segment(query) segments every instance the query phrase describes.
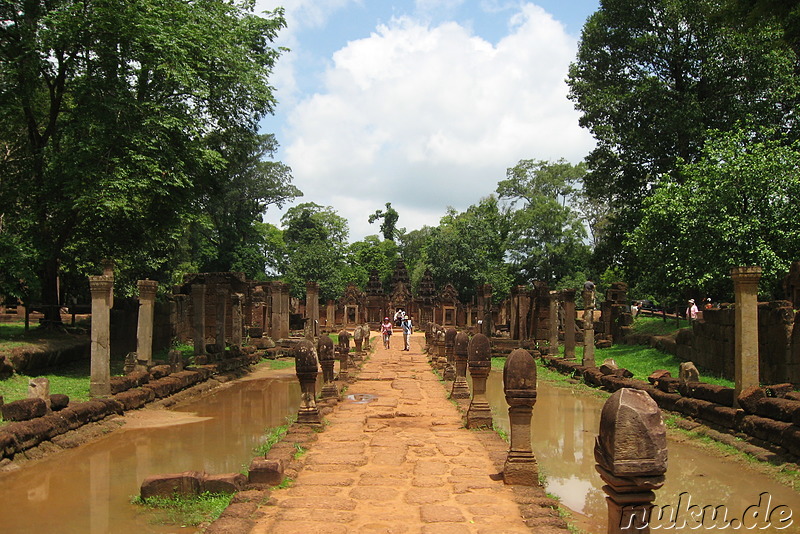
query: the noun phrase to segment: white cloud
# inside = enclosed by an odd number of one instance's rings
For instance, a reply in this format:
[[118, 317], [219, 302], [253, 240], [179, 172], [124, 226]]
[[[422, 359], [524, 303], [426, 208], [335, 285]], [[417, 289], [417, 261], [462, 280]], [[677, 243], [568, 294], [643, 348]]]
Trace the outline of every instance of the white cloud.
[[352, 41], [335, 53], [325, 75], [323, 91], [305, 98], [288, 111], [288, 127], [280, 142], [284, 145], [284, 161], [293, 168], [294, 182], [307, 195], [301, 200], [330, 205], [350, 221], [351, 241], [379, 232], [377, 226], [367, 224], [367, 216], [390, 201], [400, 215], [399, 225], [410, 230], [438, 222], [448, 205], [462, 210], [492, 192], [507, 170], [521, 159], [566, 159], [578, 163], [594, 145], [589, 134], [577, 126], [578, 117], [567, 97], [566, 77], [569, 63], [574, 59], [577, 45], [560, 24], [539, 6], [525, 4], [508, 21], [508, 35], [493, 45], [454, 21], [432, 27], [405, 16], [378, 27], [368, 38]]

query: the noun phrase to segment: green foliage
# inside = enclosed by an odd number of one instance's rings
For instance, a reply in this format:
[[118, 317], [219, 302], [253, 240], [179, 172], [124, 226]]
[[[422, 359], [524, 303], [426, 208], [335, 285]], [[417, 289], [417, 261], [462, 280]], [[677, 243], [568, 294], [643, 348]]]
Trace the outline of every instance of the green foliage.
[[337, 299], [345, 292], [347, 265], [345, 259], [345, 249], [347, 245], [348, 228], [346, 219], [338, 215], [331, 206], [325, 207], [312, 202], [299, 204], [288, 209], [281, 220], [287, 260], [284, 279], [291, 285], [291, 294], [301, 299], [305, 294], [307, 281], [317, 281], [320, 286], [320, 296], [322, 300]]
[[398, 248], [394, 241], [388, 239], [381, 241], [378, 236], [372, 235], [349, 245], [347, 253], [347, 259], [349, 266], [349, 276], [346, 282], [351, 282], [363, 290], [366, 286], [372, 272], [376, 272], [383, 285], [385, 290], [389, 289], [391, 279], [398, 257]]
[[[285, 24], [282, 9], [255, 16], [253, 2], [150, 0], [124, 3], [66, 0], [51, 2], [10, 1], [0, 6], [0, 112], [4, 126], [0, 134], [3, 163], [0, 175], [0, 247], [16, 246], [24, 263], [2, 262], [10, 276], [1, 280], [3, 294], [33, 293], [29, 297], [51, 305], [58, 302], [58, 275], [62, 291], [73, 294], [86, 286], [85, 275], [98, 273], [100, 259], [110, 257], [118, 263], [117, 280], [124, 293], [138, 278], [169, 280], [173, 266], [168, 263], [184, 255], [185, 226], [192, 222], [224, 232], [224, 225], [214, 225], [214, 203], [227, 199], [231, 190], [245, 184], [243, 210], [224, 223], [240, 228], [252, 223], [240, 218], [260, 205], [295, 194], [288, 186], [288, 169], [256, 160], [270, 147], [256, 133], [260, 119], [276, 105], [267, 79], [282, 50], [269, 45]], [[241, 265], [253, 263], [240, 258]]]
[[679, 167], [682, 181], [672, 180], [664, 183], [644, 205], [641, 223], [628, 242], [640, 262], [635, 272], [640, 286], [658, 297], [677, 294], [695, 296], [712, 295], [722, 300], [733, 296], [729, 275], [731, 267], [742, 265], [760, 265], [763, 270], [761, 289], [765, 296], [777, 298], [781, 280], [800, 249], [800, 231], [794, 221], [800, 200], [800, 160], [799, 145], [782, 140], [755, 140], [747, 131], [715, 133], [707, 144], [699, 161]]
[[[573, 186], [579, 182], [585, 173], [585, 164], [572, 165], [562, 159], [555, 162], [523, 160], [507, 171], [507, 179], [498, 182], [497, 193], [501, 199], [510, 199], [508, 254], [510, 258], [517, 283], [524, 284], [534, 280], [543, 281], [552, 286], [562, 279], [584, 268], [589, 256], [589, 248], [585, 243], [586, 233], [579, 214], [566, 202], [575, 194]], [[522, 205], [515, 208], [518, 201]]]
[[378, 210], [373, 214], [369, 216], [368, 221], [371, 224], [378, 220], [382, 220], [380, 227], [381, 232], [385, 240], [393, 241], [398, 233], [396, 226], [399, 216], [398, 212], [392, 207], [390, 201], [385, 204], [386, 211]]
[[216, 520], [228, 506], [233, 494], [214, 494], [206, 492], [197, 496], [175, 496], [171, 498], [151, 497], [144, 499], [138, 496], [132, 498], [130, 502], [147, 508], [153, 512], [152, 523], [157, 524], [178, 525], [182, 527], [198, 525]]
[[[584, 181], [586, 193], [592, 198], [603, 200], [612, 208], [595, 254], [603, 267], [620, 262], [625, 267], [645, 262], [624, 245], [626, 235], [638, 225], [642, 201], [658, 189], [666, 177], [679, 186], [685, 179], [679, 164], [695, 164], [701, 157], [709, 130], [757, 132], [762, 125], [797, 134], [793, 113], [798, 101], [797, 55], [785, 45], [778, 24], [768, 17], [746, 28], [726, 16], [729, 3], [712, 0], [656, 0], [648, 3], [631, 0], [606, 0], [588, 20], [583, 30], [577, 58], [569, 72], [570, 97], [582, 115], [579, 124], [590, 129], [598, 144], [587, 159], [588, 173]], [[670, 219], [669, 226], [684, 224], [681, 219]]]
[[295, 366], [295, 361], [292, 357], [292, 359], [270, 360], [270, 369], [275, 370], [290, 368]]
[[287, 423], [280, 426], [268, 428], [265, 432], [265, 441], [253, 450], [258, 455], [266, 455], [272, 447], [277, 443], [281, 441], [288, 431], [289, 428], [296, 419], [296, 415], [291, 417], [287, 417]]
[[427, 259], [437, 288], [442, 289], [446, 283], [451, 283], [458, 292], [462, 302], [466, 302], [476, 295], [477, 288], [480, 284], [489, 283], [493, 285], [495, 299], [499, 301], [509, 295], [512, 280], [505, 263], [506, 246], [510, 228], [508, 218], [501, 210], [497, 200], [493, 195], [482, 199], [479, 204], [470, 206], [464, 213], [458, 213], [450, 207], [438, 226], [432, 229], [425, 245], [424, 255]]

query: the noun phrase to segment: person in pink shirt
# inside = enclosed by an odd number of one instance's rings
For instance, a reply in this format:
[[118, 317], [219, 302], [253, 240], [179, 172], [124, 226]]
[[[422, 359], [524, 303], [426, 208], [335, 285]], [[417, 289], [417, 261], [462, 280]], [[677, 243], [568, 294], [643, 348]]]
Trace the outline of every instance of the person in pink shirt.
[[689, 306], [687, 307], [686, 312], [687, 319], [691, 322], [695, 321], [697, 319], [698, 309], [693, 298], [688, 301]]

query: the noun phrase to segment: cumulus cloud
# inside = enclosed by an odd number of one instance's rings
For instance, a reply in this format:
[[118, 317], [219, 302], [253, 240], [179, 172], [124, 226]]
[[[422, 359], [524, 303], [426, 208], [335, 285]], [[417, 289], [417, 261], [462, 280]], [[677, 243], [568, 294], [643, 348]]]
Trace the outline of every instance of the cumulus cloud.
[[494, 191], [497, 182], [505, 177], [505, 171], [522, 159], [566, 159], [578, 163], [593, 146], [590, 135], [578, 127], [578, 116], [568, 99], [565, 80], [569, 63], [574, 59], [577, 44], [554, 18], [537, 5], [524, 4], [508, 17], [508, 34], [496, 43], [489, 43], [458, 22], [429, 25], [413, 17], [399, 17], [377, 27], [368, 38], [352, 41], [335, 53], [324, 76], [324, 89], [299, 101], [288, 112], [287, 127], [282, 138], [285, 162], [292, 166], [295, 184], [306, 193], [306, 199], [332, 206], [349, 221], [353, 241], [378, 230], [367, 222], [368, 215], [390, 201], [400, 214], [399, 225], [411, 230], [426, 224], [435, 225], [450, 205], [461, 211]]

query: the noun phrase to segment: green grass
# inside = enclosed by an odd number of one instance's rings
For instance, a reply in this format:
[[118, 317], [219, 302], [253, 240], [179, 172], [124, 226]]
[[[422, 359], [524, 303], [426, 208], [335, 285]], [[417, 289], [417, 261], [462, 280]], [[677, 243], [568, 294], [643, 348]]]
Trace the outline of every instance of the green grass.
[[193, 358], [194, 354], [194, 348], [193, 344], [185, 343], [177, 343], [172, 347], [163, 349], [154, 353], [152, 358], [155, 360], [168, 361], [168, 354], [170, 350], [178, 350], [184, 358]]
[[197, 496], [176, 496], [172, 498], [152, 497], [145, 499], [138, 496], [131, 499], [132, 503], [146, 508], [153, 512], [151, 523], [156, 524], [175, 525], [183, 527], [194, 526], [213, 521], [218, 518], [229, 504], [232, 497], [232, 494], [218, 494], [204, 493]]
[[295, 363], [294, 359], [278, 359], [276, 360], [270, 360], [270, 369], [277, 370], [295, 367]]
[[[632, 326], [632, 334], [654, 335], [661, 336], [673, 334], [679, 329], [674, 318], [667, 318], [666, 322], [660, 317], [647, 317], [639, 315], [635, 319]], [[680, 327], [684, 327], [688, 326], [688, 321], [684, 320], [679, 320]]]
[[287, 417], [287, 422], [283, 425], [266, 429], [265, 434], [266, 438], [264, 442], [253, 450], [257, 455], [264, 455], [268, 453], [270, 449], [284, 437], [292, 423], [296, 420], [296, 416]]

